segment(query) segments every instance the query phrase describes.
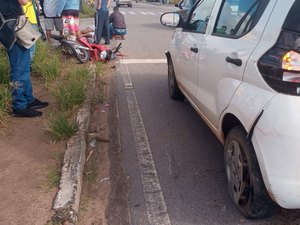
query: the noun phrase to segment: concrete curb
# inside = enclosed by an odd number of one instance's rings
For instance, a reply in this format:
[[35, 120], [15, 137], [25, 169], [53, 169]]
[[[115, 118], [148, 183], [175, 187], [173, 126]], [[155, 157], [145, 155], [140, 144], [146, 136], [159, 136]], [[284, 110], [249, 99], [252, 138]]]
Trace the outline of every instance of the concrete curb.
[[63, 162], [61, 173], [61, 177], [60, 181], [59, 190], [54, 201], [53, 206], [55, 213], [51, 220], [58, 221], [64, 224], [68, 222], [67, 224], [74, 225], [77, 223], [79, 208], [81, 191], [86, 155], [87, 144], [86, 140], [91, 114], [91, 100], [95, 92], [95, 81], [96, 77], [95, 66], [92, 64], [90, 68], [93, 79], [90, 82], [87, 99], [82, 108], [78, 111], [76, 120], [79, 126], [78, 132], [72, 137], [68, 140]]

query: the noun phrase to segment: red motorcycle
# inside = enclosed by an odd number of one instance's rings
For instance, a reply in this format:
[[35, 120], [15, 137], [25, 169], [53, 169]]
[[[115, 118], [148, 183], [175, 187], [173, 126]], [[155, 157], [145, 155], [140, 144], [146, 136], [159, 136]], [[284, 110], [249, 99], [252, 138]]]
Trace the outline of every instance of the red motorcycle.
[[118, 46], [111, 49], [106, 46], [102, 44], [96, 44], [94, 43], [86, 37], [79, 37], [81, 38], [77, 38], [77, 42], [82, 46], [83, 46], [88, 50], [90, 59], [93, 62], [99, 62], [97, 61], [106, 62], [112, 60], [116, 58], [116, 56], [120, 56], [123, 57], [123, 56], [120, 52], [121, 47], [122, 43], [121, 42]]

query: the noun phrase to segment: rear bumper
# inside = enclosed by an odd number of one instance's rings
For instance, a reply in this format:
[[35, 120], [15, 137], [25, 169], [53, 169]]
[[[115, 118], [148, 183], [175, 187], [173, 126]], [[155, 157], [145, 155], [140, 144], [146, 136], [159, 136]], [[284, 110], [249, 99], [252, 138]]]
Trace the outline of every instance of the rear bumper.
[[273, 97], [269, 105], [264, 111], [256, 126], [253, 134], [252, 141], [260, 166], [266, 187], [272, 199], [284, 208], [300, 208], [300, 97], [279, 94]]

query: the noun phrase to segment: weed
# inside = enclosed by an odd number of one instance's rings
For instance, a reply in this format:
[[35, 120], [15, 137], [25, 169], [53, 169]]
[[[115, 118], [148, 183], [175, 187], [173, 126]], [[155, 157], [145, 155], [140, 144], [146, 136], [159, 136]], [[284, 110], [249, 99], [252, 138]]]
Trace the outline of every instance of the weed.
[[60, 179], [61, 173], [59, 169], [57, 168], [50, 168], [48, 172], [47, 179], [48, 177], [49, 186], [50, 188], [57, 187], [58, 187], [59, 183], [60, 183]]
[[37, 43], [36, 52], [32, 67], [33, 71], [33, 73], [41, 75], [41, 76], [45, 79], [46, 83], [50, 82], [57, 78], [59, 76], [61, 64], [59, 58], [60, 60], [60, 56], [58, 51], [50, 48], [47, 43], [39, 41]]
[[86, 83], [86, 82], [88, 79], [90, 75], [89, 69], [86, 65], [85, 67], [77, 68], [75, 72], [71, 73], [71, 75], [69, 75], [69, 79], [75, 79], [80, 81]]
[[6, 50], [2, 47], [0, 47], [0, 79], [0, 83], [3, 84], [8, 84], [9, 82], [10, 67], [8, 58], [6, 52]]
[[79, 69], [71, 73], [66, 80], [59, 83], [54, 91], [53, 95], [54, 95], [58, 104], [60, 109], [64, 111], [72, 110], [76, 106], [80, 105], [85, 101], [86, 97], [86, 82], [88, 75], [89, 74], [87, 69]]
[[77, 132], [78, 128], [78, 124], [73, 120], [68, 119], [69, 116], [65, 113], [59, 113], [61, 114], [54, 115], [50, 120], [50, 134], [53, 140], [55, 141], [64, 140], [70, 137]]
[[11, 95], [10, 88], [6, 85], [1, 85], [0, 83], [0, 127], [6, 127], [7, 125], [11, 103]]

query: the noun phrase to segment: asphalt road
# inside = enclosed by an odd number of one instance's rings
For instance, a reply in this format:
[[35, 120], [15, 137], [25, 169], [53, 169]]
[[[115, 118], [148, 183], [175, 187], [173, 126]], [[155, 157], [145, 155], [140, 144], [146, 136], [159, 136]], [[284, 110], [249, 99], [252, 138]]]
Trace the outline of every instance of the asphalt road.
[[202, 120], [187, 102], [179, 102], [171, 100], [168, 95], [167, 80], [167, 67], [164, 52], [173, 33], [174, 29], [161, 26], [159, 20], [160, 15], [164, 12], [172, 10], [176, 7], [156, 4], [134, 3], [132, 8], [123, 7], [119, 9], [125, 16], [128, 28], [128, 34], [123, 42], [122, 54], [125, 54], [125, 58], [116, 63], [116, 72], [115, 77], [119, 124], [118, 134], [121, 148], [124, 168], [129, 185], [128, 204], [130, 211], [132, 225], [234, 225], [242, 224], [265, 225], [293, 225], [300, 224], [300, 210], [280, 210], [274, 217], [264, 220], [251, 221], [244, 218], [234, 207], [229, 198], [226, 188], [222, 146]]

